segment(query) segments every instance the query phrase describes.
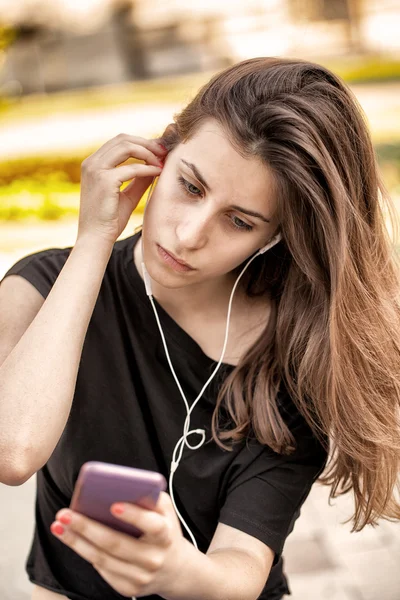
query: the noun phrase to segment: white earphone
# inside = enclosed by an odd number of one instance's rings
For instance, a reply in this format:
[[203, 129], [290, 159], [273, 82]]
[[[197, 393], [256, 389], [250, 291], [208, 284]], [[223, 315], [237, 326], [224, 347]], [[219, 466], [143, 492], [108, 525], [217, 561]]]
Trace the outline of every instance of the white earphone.
[[282, 240], [282, 236], [280, 232], [279, 232], [272, 238], [271, 239], [269, 243], [263, 247], [259, 249], [257, 254], [255, 256], [260, 255], [264, 253], [268, 250], [273, 246], [277, 244], [278, 242]]
[[[283, 238], [279, 232], [263, 247], [258, 250], [248, 261], [238, 277], [233, 287], [230, 298], [228, 307], [227, 320], [224, 343], [220, 359], [216, 367], [190, 408], [188, 402], [182, 389], [171, 362], [163, 331], [161, 325], [152, 294], [151, 281], [150, 277], [146, 269], [143, 255], [142, 258], [142, 268], [146, 292], [151, 302], [162, 340], [169, 366], [185, 404], [187, 415], [184, 424], [183, 434], [175, 446], [173, 453], [170, 471], [169, 482], [169, 491], [174, 508], [181, 522], [187, 531], [195, 547], [198, 547], [195, 539], [193, 535], [176, 506], [173, 494], [173, 477], [182, 457], [183, 451], [185, 444], [190, 450], [195, 450], [201, 447], [205, 441], [205, 431], [202, 429], [189, 430], [190, 424], [190, 415], [195, 406], [202, 396], [205, 390], [217, 372], [223, 360], [226, 349], [228, 337], [230, 316], [233, 297], [235, 290], [240, 279], [250, 263], [258, 256], [264, 253], [279, 242]], [[192, 446], [187, 442], [187, 437], [193, 434], [201, 435], [201, 440], [196, 446]], [[155, 180], [154, 177], [150, 190], [148, 199], [145, 209], [150, 200]]]

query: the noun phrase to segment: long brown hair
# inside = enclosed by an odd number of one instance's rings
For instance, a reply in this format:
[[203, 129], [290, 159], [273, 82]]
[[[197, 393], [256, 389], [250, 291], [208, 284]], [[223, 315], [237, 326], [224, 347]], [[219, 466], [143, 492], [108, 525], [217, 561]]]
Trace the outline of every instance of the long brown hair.
[[[399, 224], [394, 206], [380, 178], [375, 155], [363, 112], [351, 91], [340, 78], [323, 66], [300, 60], [258, 57], [240, 62], [216, 74], [175, 118], [163, 134], [163, 143], [169, 149], [193, 136], [205, 119], [216, 119], [239, 154], [245, 157], [260, 157], [269, 168], [275, 179], [282, 241], [250, 265], [244, 284], [249, 295], [270, 292], [274, 302], [273, 321], [220, 387], [212, 424], [213, 437], [221, 447], [228, 449], [227, 441], [243, 440], [251, 430], [259, 441], [279, 453], [290, 454], [295, 441], [282, 416], [277, 398], [278, 388], [283, 381], [295, 405], [323, 444], [329, 436], [330, 456], [321, 483], [332, 485], [330, 499], [353, 489], [355, 497], [354, 531], [359, 531], [367, 524], [375, 524], [378, 518], [400, 519], [400, 506], [395, 496], [400, 460], [400, 343], [399, 262], [394, 245], [399, 235]], [[220, 409], [223, 405], [235, 425], [228, 430], [220, 428]]]

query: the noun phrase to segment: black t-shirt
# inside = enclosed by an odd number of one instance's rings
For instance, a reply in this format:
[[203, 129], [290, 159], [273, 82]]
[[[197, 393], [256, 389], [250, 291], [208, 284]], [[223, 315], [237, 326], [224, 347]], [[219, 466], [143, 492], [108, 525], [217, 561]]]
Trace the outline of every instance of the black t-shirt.
[[[77, 476], [83, 463], [93, 460], [158, 471], [168, 478], [173, 449], [183, 431], [186, 409], [168, 365], [155, 317], [141, 278], [133, 262], [133, 248], [139, 237], [139, 233], [115, 243], [102, 283], [85, 338], [70, 415], [57, 445], [45, 466], [37, 472], [36, 517], [35, 529], [26, 567], [30, 581], [66, 596], [72, 600], [116, 600], [124, 598], [111, 588], [90, 564], [56, 538], [49, 529], [59, 509], [69, 506]], [[174, 495], [177, 507], [197, 540], [199, 550], [206, 552], [219, 521], [258, 538], [275, 552], [274, 563], [260, 600], [276, 600], [290, 593], [283, 569], [282, 552], [285, 540], [290, 532], [314, 481], [323, 470], [327, 455], [295, 408], [287, 392], [281, 386], [279, 398], [289, 425], [298, 443], [298, 450], [291, 456], [280, 455], [251, 438], [234, 446], [233, 452], [222, 450], [211, 438], [211, 420], [219, 385], [234, 366], [223, 364], [192, 413], [190, 427], [205, 429], [207, 442], [197, 451], [185, 448], [181, 462], [174, 476]], [[156, 303], [172, 362], [190, 406], [216, 365], [190, 336]], [[28, 280], [46, 299], [72, 248], [55, 248], [35, 253], [18, 261], [5, 275], [17, 274]], [[194, 446], [200, 439], [193, 435], [189, 442]], [[153, 595], [146, 598], [155, 600], [161, 597]]]

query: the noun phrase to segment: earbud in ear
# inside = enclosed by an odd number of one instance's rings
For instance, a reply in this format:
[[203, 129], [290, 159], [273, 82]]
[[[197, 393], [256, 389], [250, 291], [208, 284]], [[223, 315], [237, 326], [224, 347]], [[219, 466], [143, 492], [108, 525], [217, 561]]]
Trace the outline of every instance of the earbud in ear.
[[259, 249], [258, 254], [262, 254], [264, 253], [279, 242], [280, 240], [281, 242], [282, 237], [281, 233], [279, 233], [273, 237], [268, 244], [263, 247]]

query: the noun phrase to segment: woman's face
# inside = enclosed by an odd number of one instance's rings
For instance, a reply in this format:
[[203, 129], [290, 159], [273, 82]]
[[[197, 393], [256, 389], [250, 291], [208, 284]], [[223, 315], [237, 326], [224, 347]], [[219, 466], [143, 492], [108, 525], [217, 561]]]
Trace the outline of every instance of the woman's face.
[[[223, 278], [261, 247], [267, 243], [276, 230], [277, 224], [273, 216], [275, 209], [272, 176], [265, 165], [258, 159], [245, 159], [238, 154], [228, 141], [221, 126], [213, 119], [204, 123], [195, 136], [186, 143], [179, 144], [167, 155], [164, 168], [154, 188], [146, 209], [143, 224], [143, 253], [146, 267], [152, 279], [169, 288], [183, 287], [219, 278]], [[190, 265], [192, 269], [182, 270], [162, 249]]]

